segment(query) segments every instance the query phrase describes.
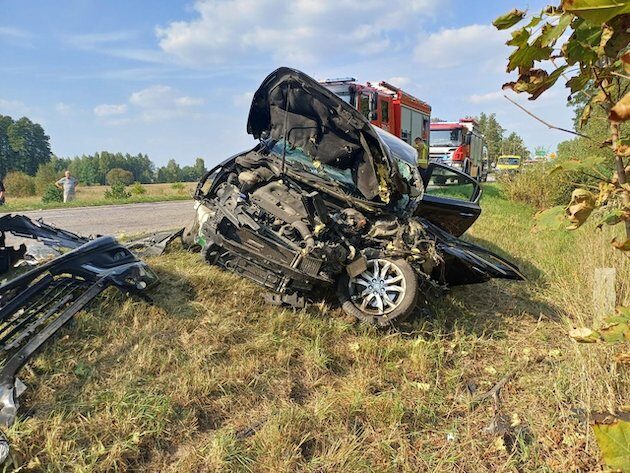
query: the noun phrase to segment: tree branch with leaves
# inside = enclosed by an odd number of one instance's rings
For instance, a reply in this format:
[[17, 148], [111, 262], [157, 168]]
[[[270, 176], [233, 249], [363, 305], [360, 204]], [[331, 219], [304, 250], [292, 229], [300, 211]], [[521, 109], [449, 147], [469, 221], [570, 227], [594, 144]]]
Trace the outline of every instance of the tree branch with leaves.
[[[586, 189], [575, 189], [571, 203], [564, 209], [551, 209], [542, 215], [542, 220], [558, 222], [560, 217], [570, 220], [569, 230], [577, 228], [585, 222], [595, 208], [602, 208], [604, 212], [603, 224], [612, 225], [622, 224], [625, 228], [625, 238], [611, 243], [621, 251], [630, 251], [630, 158], [630, 141], [623, 133], [621, 124], [630, 120], [630, 51], [628, 43], [630, 27], [630, 0], [563, 0], [559, 6], [548, 6], [537, 15], [529, 17], [526, 11], [516, 9], [496, 19], [493, 24], [499, 30], [509, 29], [529, 19], [526, 25], [513, 30], [507, 44], [515, 49], [508, 59], [507, 72], [518, 72], [516, 80], [504, 84], [503, 88], [528, 94], [530, 100], [536, 100], [562, 78], [570, 90], [568, 101], [579, 94], [585, 104], [580, 121], [581, 126], [588, 122], [593, 111], [598, 107], [604, 112], [608, 122], [609, 138], [599, 145], [611, 149], [614, 154], [614, 165], [610, 179], [603, 179], [596, 194]], [[556, 168], [556, 172], [567, 170], [596, 174], [603, 161], [594, 157], [586, 160], [563, 162]], [[585, 90], [595, 90], [590, 94]]]

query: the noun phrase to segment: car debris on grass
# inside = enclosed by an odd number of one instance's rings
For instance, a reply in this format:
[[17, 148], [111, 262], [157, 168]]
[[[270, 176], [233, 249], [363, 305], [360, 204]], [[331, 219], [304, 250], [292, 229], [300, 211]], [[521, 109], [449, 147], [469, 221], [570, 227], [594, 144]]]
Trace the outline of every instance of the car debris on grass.
[[[19, 372], [37, 352], [52, 341], [57, 333], [80, 311], [106, 289], [113, 286], [124, 292], [141, 294], [157, 283], [158, 279], [151, 269], [127, 248], [108, 235], [89, 239], [19, 215], [7, 215], [0, 218], [0, 259], [3, 263], [0, 271], [9, 272], [27, 253], [25, 243], [17, 249], [6, 245], [6, 234], [37, 240], [48, 247], [66, 251], [51, 259], [41, 261], [33, 268], [20, 272], [0, 285], [0, 349], [4, 358], [0, 374], [0, 426], [9, 427], [15, 422], [19, 405], [18, 399], [26, 387], [18, 379]], [[5, 460], [9, 452], [6, 439], [0, 439], [0, 464]]]

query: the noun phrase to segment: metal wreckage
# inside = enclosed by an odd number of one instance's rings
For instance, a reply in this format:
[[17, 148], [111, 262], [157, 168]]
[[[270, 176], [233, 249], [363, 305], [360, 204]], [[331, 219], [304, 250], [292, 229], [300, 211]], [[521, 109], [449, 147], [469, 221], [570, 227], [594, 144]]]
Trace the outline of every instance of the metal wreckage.
[[[391, 134], [372, 126], [362, 114], [311, 78], [296, 70], [281, 67], [268, 76], [254, 95], [246, 130], [259, 140], [254, 148], [228, 159], [201, 178], [194, 195], [196, 216], [191, 229], [156, 234], [123, 244], [109, 236], [88, 238], [18, 215], [0, 216], [0, 275], [15, 274], [0, 285], [0, 349], [4, 357], [0, 373], [0, 426], [13, 425], [24, 386], [17, 377], [20, 370], [77, 314], [104, 291], [113, 286], [126, 293], [146, 298], [147, 291], [158, 283], [158, 278], [138, 255], [160, 255], [172, 241], [180, 237], [187, 247], [199, 249], [207, 262], [242, 275], [267, 289], [267, 301], [297, 307], [334, 293], [344, 311], [364, 321], [384, 326], [408, 317], [420, 301], [439, 288], [484, 282], [492, 278], [524, 279], [517, 267], [490, 251], [457, 238], [480, 216], [480, 186], [468, 176], [446, 166], [430, 164], [423, 177], [416, 166], [416, 150]], [[39, 241], [39, 253], [23, 244], [16, 248], [6, 245], [6, 234]], [[450, 179], [458, 193], [465, 189], [465, 196], [433, 191]], [[0, 464], [7, 458], [9, 450], [7, 439], [0, 436]]]
[[197, 220], [188, 237], [196, 241], [208, 262], [243, 275], [268, 289], [270, 302], [301, 307], [311, 298], [317, 298], [334, 290], [344, 311], [364, 321], [384, 325], [404, 319], [415, 309], [419, 297], [435, 288], [484, 282], [492, 278], [523, 279], [517, 267], [492, 252], [457, 238], [479, 217], [481, 188], [471, 177], [444, 165], [432, 163], [422, 176], [417, 167], [417, 151], [404, 141], [372, 125], [361, 113], [310, 77], [294, 69], [280, 68], [266, 78], [254, 95], [246, 131], [260, 141], [253, 149], [229, 158], [202, 177], [195, 193]]
[[[89, 239], [19, 215], [6, 215], [0, 218], [0, 277], [10, 272], [14, 276], [0, 285], [0, 348], [3, 358], [0, 374], [0, 426], [10, 427], [15, 421], [19, 404], [18, 399], [26, 387], [17, 377], [19, 372], [40, 349], [53, 340], [55, 335], [79, 312], [109, 287], [116, 287], [123, 292], [143, 296], [146, 291], [157, 283], [158, 279], [151, 269], [131, 251], [160, 254], [168, 243], [182, 232], [157, 235], [123, 245], [108, 235]], [[29, 249], [24, 243], [15, 248], [6, 244], [7, 232], [17, 237], [38, 240], [40, 245]], [[6, 460], [9, 450], [7, 439], [0, 433], [0, 464]]]

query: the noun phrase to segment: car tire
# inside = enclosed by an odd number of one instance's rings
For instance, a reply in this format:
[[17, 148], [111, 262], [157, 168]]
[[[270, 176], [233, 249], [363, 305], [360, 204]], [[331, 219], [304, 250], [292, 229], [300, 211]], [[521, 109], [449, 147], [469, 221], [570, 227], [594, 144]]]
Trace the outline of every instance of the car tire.
[[[368, 260], [368, 269], [353, 279], [345, 271], [339, 278], [337, 284], [337, 296], [345, 313], [351, 315], [364, 322], [380, 326], [388, 326], [395, 322], [402, 322], [409, 316], [416, 306], [418, 294], [418, 282], [416, 273], [408, 262], [403, 259], [373, 258]], [[375, 287], [371, 299], [369, 294], [363, 298], [357, 292], [357, 288], [365, 287], [365, 291], [369, 290], [367, 284], [375, 279], [379, 286]], [[373, 278], [375, 261], [381, 277]], [[362, 304], [366, 299], [370, 299], [366, 305], [362, 308]], [[385, 297], [394, 304], [390, 306]], [[381, 295], [375, 295], [380, 288]], [[394, 282], [384, 285], [388, 280]], [[378, 297], [380, 297], [380, 311], [379, 308]], [[402, 288], [402, 290], [394, 289], [396, 287]], [[386, 291], [389, 287], [393, 291]]]

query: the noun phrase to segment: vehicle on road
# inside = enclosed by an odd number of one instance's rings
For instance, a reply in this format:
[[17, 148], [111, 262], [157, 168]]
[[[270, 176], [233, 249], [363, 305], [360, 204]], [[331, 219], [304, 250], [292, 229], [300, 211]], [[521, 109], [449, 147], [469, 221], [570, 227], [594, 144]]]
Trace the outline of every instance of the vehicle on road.
[[[305, 74], [289, 68], [279, 68], [266, 78], [254, 95], [246, 129], [258, 142], [252, 149], [233, 156], [207, 173], [200, 181], [194, 196], [197, 219], [189, 234], [200, 247], [205, 261], [249, 278], [267, 289], [269, 302], [301, 307], [307, 302], [335, 293], [344, 311], [362, 320], [381, 325], [404, 319], [413, 311], [421, 297], [450, 285], [481, 283], [493, 278], [522, 279], [521, 273], [513, 264], [485, 249], [457, 238], [475, 221], [480, 212], [479, 201], [481, 190], [477, 182], [461, 172], [438, 163], [430, 163], [423, 180], [416, 165], [417, 151], [406, 142], [375, 126], [354, 107]], [[436, 186], [432, 175], [438, 171], [457, 181], [453, 186]]]
[[413, 146], [415, 139], [419, 137], [428, 144], [431, 113], [431, 108], [428, 104], [397, 87], [385, 81], [374, 83], [359, 84], [353, 77], [345, 79], [329, 79], [320, 83], [340, 97], [367, 118], [371, 124], [385, 130]]
[[498, 174], [510, 174], [518, 172], [521, 170], [523, 164], [522, 157], [517, 155], [502, 155], [497, 158], [497, 163], [496, 170]]
[[430, 160], [456, 168], [483, 183], [487, 180], [489, 169], [488, 148], [478, 123], [473, 119], [467, 118], [454, 122], [435, 122], [430, 124], [430, 150], [429, 154]]

